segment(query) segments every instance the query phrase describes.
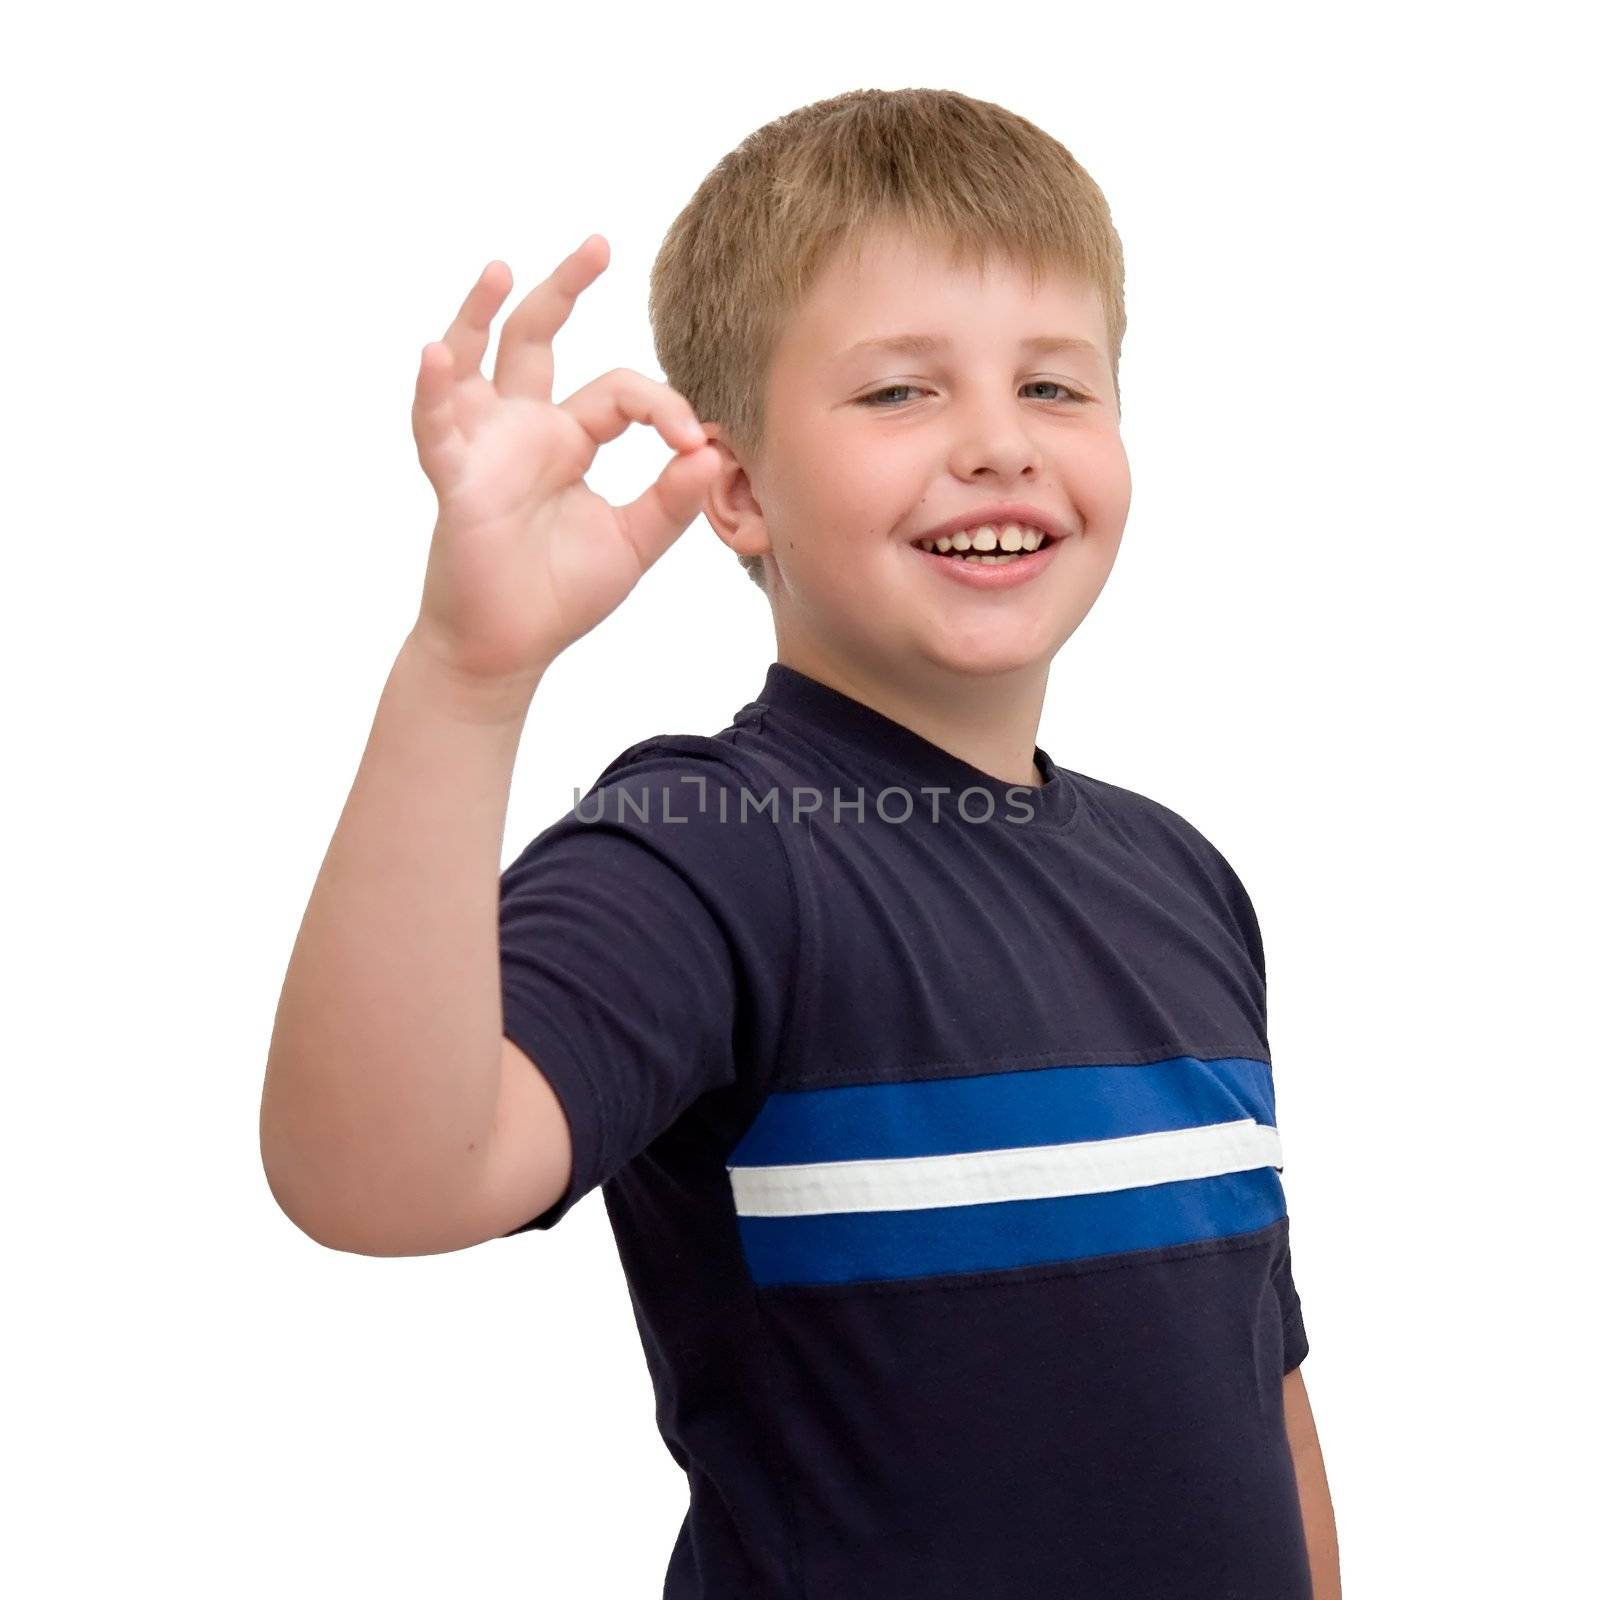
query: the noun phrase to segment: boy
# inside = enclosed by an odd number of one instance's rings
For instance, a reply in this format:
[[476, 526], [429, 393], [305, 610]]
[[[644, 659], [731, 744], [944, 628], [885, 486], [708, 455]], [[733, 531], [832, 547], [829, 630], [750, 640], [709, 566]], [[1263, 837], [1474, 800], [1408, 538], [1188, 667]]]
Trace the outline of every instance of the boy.
[[[853, 92], [779, 118], [721, 161], [671, 228], [652, 274], [651, 313], [666, 384], [619, 370], [551, 405], [551, 338], [607, 258], [592, 236], [507, 317], [491, 383], [478, 370], [509, 281], [491, 263], [440, 344], [424, 348], [413, 419], [421, 460], [441, 502], [417, 620], [396, 662], [285, 979], [262, 1104], [262, 1154], [278, 1203], [330, 1247], [387, 1255], [439, 1251], [553, 1224], [601, 1185], [658, 1396], [659, 1426], [692, 1491], [664, 1593], [697, 1598], [1333, 1597], [1339, 1592], [1331, 1510], [1299, 1365], [1308, 1348], [1292, 1276], [1266, 1033], [1263, 946], [1246, 891], [1193, 826], [1150, 799], [1058, 766], [1035, 742], [1050, 664], [1107, 581], [1130, 503], [1116, 367], [1123, 329], [1121, 248], [1099, 189], [1057, 142], [1009, 111], [950, 92]], [[716, 736], [668, 735], [632, 746], [496, 880], [512, 763], [529, 703], [549, 662], [602, 619], [701, 511], [770, 602], [778, 650], [760, 690]], [[582, 483], [596, 448], [635, 421], [649, 421], [678, 453], [649, 492], [617, 511]]]

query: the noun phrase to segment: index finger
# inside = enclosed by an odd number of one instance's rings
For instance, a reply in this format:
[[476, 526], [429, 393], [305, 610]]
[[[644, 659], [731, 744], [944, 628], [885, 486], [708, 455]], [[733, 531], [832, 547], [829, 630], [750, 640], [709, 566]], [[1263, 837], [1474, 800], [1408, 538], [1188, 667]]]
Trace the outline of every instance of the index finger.
[[493, 377], [494, 387], [503, 395], [515, 394], [549, 402], [553, 381], [553, 337], [570, 315], [580, 293], [589, 286], [609, 262], [609, 244], [601, 235], [592, 234], [556, 267], [550, 276], [534, 287], [508, 317], [502, 328]]

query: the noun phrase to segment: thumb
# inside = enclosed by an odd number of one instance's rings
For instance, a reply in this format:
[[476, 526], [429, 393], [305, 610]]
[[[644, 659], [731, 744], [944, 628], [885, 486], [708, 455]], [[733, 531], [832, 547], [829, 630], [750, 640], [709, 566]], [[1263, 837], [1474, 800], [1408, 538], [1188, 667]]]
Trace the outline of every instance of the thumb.
[[638, 556], [642, 570], [652, 565], [703, 509], [705, 494], [720, 469], [721, 455], [714, 447], [707, 445], [693, 451], [677, 454], [650, 486], [638, 498], [616, 510], [625, 535]]

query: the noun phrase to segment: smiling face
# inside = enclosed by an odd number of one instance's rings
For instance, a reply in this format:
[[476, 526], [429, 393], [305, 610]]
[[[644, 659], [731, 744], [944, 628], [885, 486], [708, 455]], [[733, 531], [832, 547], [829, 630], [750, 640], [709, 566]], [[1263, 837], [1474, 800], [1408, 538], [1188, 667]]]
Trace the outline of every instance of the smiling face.
[[[763, 555], [781, 659], [799, 668], [827, 661], [867, 680], [908, 682], [949, 675], [1039, 680], [1099, 595], [1113, 565], [1132, 492], [1099, 296], [1066, 276], [1049, 276], [1033, 294], [1025, 270], [997, 255], [980, 275], [890, 229], [868, 239], [859, 265], [837, 255], [783, 332], [768, 371], [766, 437], [759, 458], [737, 462], [724, 444], [725, 470], [708, 493], [706, 514], [719, 536], [736, 551]], [[1037, 557], [955, 571], [952, 557], [925, 553], [916, 540], [952, 520], [980, 519], [986, 508], [1006, 503], [1034, 508], [1064, 533]], [[895, 349], [869, 343], [907, 335], [937, 342]]]

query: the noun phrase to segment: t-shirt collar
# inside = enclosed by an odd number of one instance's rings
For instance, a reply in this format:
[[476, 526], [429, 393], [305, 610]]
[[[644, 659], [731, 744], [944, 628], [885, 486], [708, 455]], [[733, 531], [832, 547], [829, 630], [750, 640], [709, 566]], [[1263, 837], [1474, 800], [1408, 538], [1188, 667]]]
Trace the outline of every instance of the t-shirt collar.
[[[1025, 826], [1065, 827], [1073, 818], [1079, 801], [1075, 775], [1059, 767], [1038, 744], [1032, 755], [1045, 784], [1010, 784], [985, 772], [876, 709], [782, 662], [773, 661], [768, 667], [762, 689], [745, 713], [758, 706], [804, 721], [816, 731], [843, 742], [882, 763], [887, 784], [900, 784], [915, 793], [923, 786], [951, 791], [942, 798], [942, 816], [955, 806], [963, 789], [986, 789], [994, 798], [993, 820]], [[962, 814], [975, 822], [986, 814], [986, 803], [971, 797], [962, 804]]]

